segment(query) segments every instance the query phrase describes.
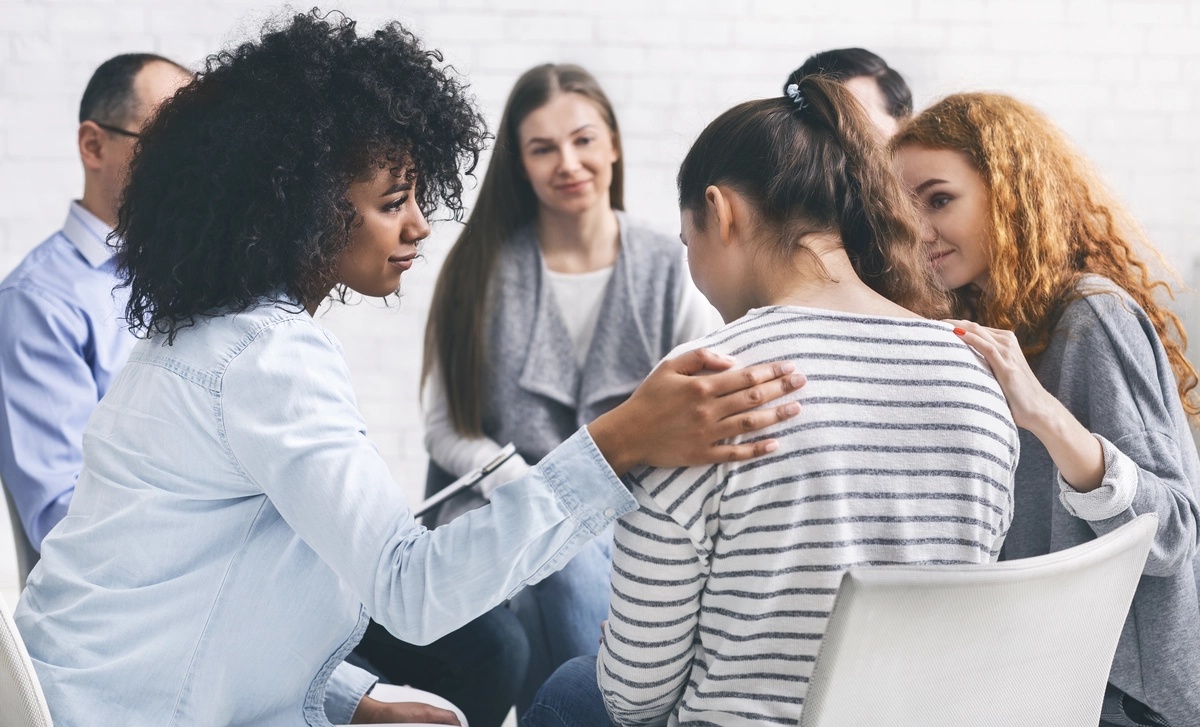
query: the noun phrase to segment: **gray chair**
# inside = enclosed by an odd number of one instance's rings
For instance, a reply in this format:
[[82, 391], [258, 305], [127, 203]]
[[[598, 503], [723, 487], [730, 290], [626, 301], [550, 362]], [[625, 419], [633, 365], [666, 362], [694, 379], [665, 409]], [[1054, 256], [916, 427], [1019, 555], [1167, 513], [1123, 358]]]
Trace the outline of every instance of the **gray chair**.
[[974, 566], [905, 566], [851, 569], [843, 577], [808, 687], [799, 726], [888, 725], [892, 727], [1011, 727], [1015, 725], [1053, 725], [1057, 727], [1094, 727], [1098, 724], [1109, 670], [1159, 520], [1148, 513], [1102, 537], [1067, 550], [1035, 558]]
[[0, 481], [0, 489], [3, 489], [9, 514], [18, 566], [19, 587], [23, 590], [29, 573], [40, 558], [38, 551], [34, 549], [26, 535], [11, 494], [1, 479]]

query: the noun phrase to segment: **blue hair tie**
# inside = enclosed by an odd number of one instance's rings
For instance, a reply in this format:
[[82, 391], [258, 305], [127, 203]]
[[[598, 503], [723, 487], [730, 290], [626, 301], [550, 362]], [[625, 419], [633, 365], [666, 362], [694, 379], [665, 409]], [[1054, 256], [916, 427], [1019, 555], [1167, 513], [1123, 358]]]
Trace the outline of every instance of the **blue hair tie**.
[[786, 94], [791, 99], [797, 110], [803, 110], [808, 107], [807, 100], [796, 83], [791, 83], [786, 88]]

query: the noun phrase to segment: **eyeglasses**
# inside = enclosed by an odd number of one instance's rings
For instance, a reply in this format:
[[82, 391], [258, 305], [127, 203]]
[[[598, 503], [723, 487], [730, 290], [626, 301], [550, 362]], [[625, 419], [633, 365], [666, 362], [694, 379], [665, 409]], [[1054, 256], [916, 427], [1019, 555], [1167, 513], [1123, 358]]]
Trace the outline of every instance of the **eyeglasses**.
[[88, 119], [93, 123], [105, 130], [117, 134], [130, 137], [136, 139], [140, 138], [140, 134], [135, 132], [129, 131], [123, 128], [103, 123], [94, 119]]

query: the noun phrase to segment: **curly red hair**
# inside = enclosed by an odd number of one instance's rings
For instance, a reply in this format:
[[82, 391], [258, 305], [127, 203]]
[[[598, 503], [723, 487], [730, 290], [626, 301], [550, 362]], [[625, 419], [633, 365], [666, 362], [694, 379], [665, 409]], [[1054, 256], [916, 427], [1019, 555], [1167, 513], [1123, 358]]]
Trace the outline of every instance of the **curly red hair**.
[[1104, 275], [1126, 291], [1146, 311], [1168, 354], [1184, 409], [1195, 422], [1200, 416], [1200, 401], [1196, 398], [1197, 372], [1185, 356], [1187, 339], [1179, 317], [1157, 298], [1160, 292], [1174, 298], [1170, 285], [1153, 273], [1143, 254], [1165, 266], [1165, 262], [1123, 206], [1114, 198], [1093, 168], [1049, 119], [1033, 108], [1010, 97], [992, 93], [965, 93], [948, 96], [909, 121], [890, 142], [892, 151], [907, 146], [955, 150], [965, 155], [989, 189], [989, 278], [986, 292], [971, 285], [953, 292], [958, 312], [987, 326], [1015, 331], [1029, 357], [1044, 351], [1062, 305], [1076, 296], [1076, 282], [1085, 274]]

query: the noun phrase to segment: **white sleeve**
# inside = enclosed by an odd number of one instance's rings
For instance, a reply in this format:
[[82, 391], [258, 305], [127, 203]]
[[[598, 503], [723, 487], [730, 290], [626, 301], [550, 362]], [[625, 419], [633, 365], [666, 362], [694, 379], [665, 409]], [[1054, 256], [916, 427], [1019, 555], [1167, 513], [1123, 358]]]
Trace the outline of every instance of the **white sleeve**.
[[[597, 662], [597, 681], [609, 716], [616, 725], [644, 727], [667, 724], [691, 677], [693, 660], [703, 651], [698, 637], [702, 593], [707, 580], [707, 568], [686, 530], [669, 516], [639, 485], [631, 488], [640, 508], [619, 520], [614, 531], [612, 586], [609, 616], [603, 627]], [[678, 470], [660, 470], [667, 475]]]
[[673, 346], [679, 346], [711, 333], [724, 325], [721, 316], [696, 287], [689, 274], [682, 285], [677, 310]]
[[[448, 400], [440, 371], [436, 367], [427, 378], [422, 397], [425, 423], [425, 447], [431, 459], [447, 472], [457, 477], [485, 464], [497, 456], [503, 446], [488, 437], [465, 437], [455, 429], [451, 416]], [[490, 498], [491, 493], [500, 485], [524, 476], [532, 467], [519, 455], [515, 455], [480, 484], [480, 489], [485, 498]]]

